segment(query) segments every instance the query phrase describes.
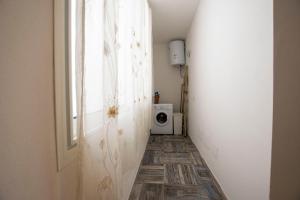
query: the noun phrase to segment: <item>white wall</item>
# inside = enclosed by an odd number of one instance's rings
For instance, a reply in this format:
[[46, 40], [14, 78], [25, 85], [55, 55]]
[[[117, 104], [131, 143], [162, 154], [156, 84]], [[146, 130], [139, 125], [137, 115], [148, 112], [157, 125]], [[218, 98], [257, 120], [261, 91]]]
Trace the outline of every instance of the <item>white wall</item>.
[[65, 168], [61, 173], [57, 173], [56, 166], [55, 132], [54, 115], [53, 64], [53, 0], [38, 1], [34, 0], [21, 1], [1, 0], [0, 5], [0, 88], [1, 93], [0, 98], [0, 196], [0, 200], [16, 200], [20, 199], [25, 200], [75, 200], [76, 196], [78, 180], [77, 176], [78, 172], [77, 163], [75, 162]]
[[284, 199], [291, 200], [300, 200], [300, 161], [299, 157], [300, 149], [300, 75], [300, 1], [296, 0], [275, 0], [274, 3], [274, 86], [274, 114], [272, 160], [271, 193], [271, 200], [280, 200]]
[[225, 193], [230, 200], [265, 200], [269, 199], [271, 156], [272, 122], [272, 100], [273, 94], [272, 90], [273, 72], [273, 9], [272, 0], [255, 0], [251, 1], [231, 0], [224, 1], [218, 0], [200, 0], [198, 10], [188, 36], [188, 49], [192, 52], [189, 61], [189, 78], [190, 82], [189, 99], [189, 134], [199, 149], [201, 153], [219, 182]]
[[154, 69], [153, 67], [154, 85], [154, 91], [160, 91], [160, 103], [170, 103], [174, 105], [174, 111], [179, 113], [180, 107], [181, 89], [182, 79], [180, 76], [179, 67], [170, 65], [169, 58], [169, 52], [168, 43], [159, 43], [153, 45], [153, 63]]

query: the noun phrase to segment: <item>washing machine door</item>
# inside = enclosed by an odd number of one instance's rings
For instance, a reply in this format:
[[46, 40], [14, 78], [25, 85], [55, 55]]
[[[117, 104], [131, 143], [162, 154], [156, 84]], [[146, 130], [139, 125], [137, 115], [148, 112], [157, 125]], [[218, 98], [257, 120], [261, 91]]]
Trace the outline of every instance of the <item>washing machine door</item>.
[[166, 125], [168, 122], [169, 121], [167, 113], [163, 111], [160, 111], [156, 113], [155, 117], [155, 121], [156, 125], [161, 126], [161, 127]]

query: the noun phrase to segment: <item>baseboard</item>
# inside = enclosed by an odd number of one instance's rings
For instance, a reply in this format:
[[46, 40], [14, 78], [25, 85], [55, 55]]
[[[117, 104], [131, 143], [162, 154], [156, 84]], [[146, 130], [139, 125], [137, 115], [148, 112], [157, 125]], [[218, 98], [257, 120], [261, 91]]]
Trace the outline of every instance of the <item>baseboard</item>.
[[207, 164], [207, 163], [204, 159], [199, 150], [197, 147], [196, 145], [196, 147], [198, 150], [200, 154], [201, 158], [203, 162], [203, 163], [208, 170], [209, 174], [211, 177], [214, 184], [217, 188], [216, 188], [218, 191], [220, 195], [221, 193], [222, 200], [228, 200], [227, 196], [225, 194], [222, 189], [222, 188], [218, 182], [216, 178], [212, 172]]

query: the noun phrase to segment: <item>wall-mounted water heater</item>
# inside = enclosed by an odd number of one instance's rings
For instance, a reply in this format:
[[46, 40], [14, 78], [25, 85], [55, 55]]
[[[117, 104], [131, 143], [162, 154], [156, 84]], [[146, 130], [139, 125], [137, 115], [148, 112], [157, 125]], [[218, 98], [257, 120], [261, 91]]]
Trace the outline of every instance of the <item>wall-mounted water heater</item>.
[[170, 61], [171, 65], [185, 65], [185, 44], [183, 40], [174, 40], [169, 43], [170, 57]]

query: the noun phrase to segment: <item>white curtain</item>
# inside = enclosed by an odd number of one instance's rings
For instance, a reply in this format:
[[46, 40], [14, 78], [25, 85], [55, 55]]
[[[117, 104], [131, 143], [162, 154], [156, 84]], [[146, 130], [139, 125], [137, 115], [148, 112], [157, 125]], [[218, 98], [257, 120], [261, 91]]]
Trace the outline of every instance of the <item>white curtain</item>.
[[80, 193], [80, 199], [85, 200], [101, 199], [106, 200], [114, 200], [128, 199], [129, 194], [143, 154], [149, 134], [151, 118], [152, 66], [152, 56], [151, 11], [146, 0], [85, 0], [84, 7], [84, 65], [82, 74], [83, 79], [81, 99], [82, 121], [83, 126], [79, 142], [81, 155], [80, 160], [81, 174]]

